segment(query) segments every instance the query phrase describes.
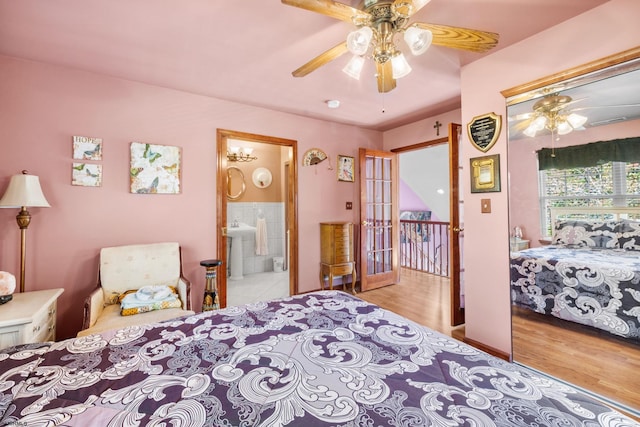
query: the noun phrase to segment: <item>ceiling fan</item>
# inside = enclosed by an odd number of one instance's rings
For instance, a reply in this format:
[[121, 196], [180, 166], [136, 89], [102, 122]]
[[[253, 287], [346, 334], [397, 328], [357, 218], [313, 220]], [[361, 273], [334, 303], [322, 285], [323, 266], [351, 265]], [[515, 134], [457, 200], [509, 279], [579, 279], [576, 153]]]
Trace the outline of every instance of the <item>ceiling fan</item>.
[[354, 55], [343, 71], [352, 77], [358, 78], [366, 56], [371, 56], [375, 60], [378, 91], [382, 93], [390, 91], [396, 87], [396, 80], [408, 74], [411, 70], [404, 56], [394, 43], [394, 36], [401, 34], [414, 55], [419, 55], [425, 52], [431, 44], [475, 52], [486, 52], [497, 45], [499, 35], [495, 33], [458, 27], [417, 22], [410, 24], [409, 19], [431, 0], [366, 0], [360, 9], [331, 0], [281, 0], [283, 4], [297, 7], [319, 13], [354, 24], [358, 29], [350, 33], [345, 41], [322, 53], [297, 69], [292, 73], [294, 77], [303, 77], [349, 51]]
[[510, 118], [510, 121], [521, 121], [512, 128], [517, 131], [522, 131], [523, 134], [529, 137], [535, 137], [537, 133], [546, 129], [547, 130], [558, 135], [565, 135], [575, 130], [583, 130], [589, 118], [577, 112], [591, 109], [620, 107], [618, 108], [640, 107], [640, 104], [629, 104], [590, 106], [571, 108], [572, 105], [584, 100], [586, 98], [574, 99], [569, 96], [556, 93], [549, 93], [534, 103], [531, 112], [520, 114]]

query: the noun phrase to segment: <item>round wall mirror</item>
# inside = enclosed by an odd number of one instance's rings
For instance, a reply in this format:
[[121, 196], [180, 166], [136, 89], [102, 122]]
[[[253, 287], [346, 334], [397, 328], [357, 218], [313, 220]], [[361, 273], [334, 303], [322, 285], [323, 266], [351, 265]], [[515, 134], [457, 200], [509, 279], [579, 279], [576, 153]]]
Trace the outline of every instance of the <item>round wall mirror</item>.
[[246, 190], [246, 186], [243, 172], [237, 167], [232, 166], [227, 168], [227, 196], [228, 200], [237, 200], [242, 197]]

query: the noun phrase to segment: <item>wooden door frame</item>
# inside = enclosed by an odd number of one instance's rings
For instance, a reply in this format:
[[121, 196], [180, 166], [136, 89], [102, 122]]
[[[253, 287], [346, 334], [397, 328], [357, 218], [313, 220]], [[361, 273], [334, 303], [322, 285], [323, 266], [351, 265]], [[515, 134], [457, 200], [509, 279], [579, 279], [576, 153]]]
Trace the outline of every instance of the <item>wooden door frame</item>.
[[287, 202], [288, 221], [290, 228], [288, 236], [290, 240], [289, 255], [289, 280], [290, 296], [298, 293], [298, 217], [297, 184], [297, 141], [288, 139], [223, 129], [217, 129], [216, 135], [217, 145], [217, 167], [216, 209], [217, 213], [216, 224], [217, 257], [224, 262], [217, 275], [218, 293], [221, 308], [227, 306], [227, 270], [226, 266], [227, 252], [227, 238], [226, 234], [227, 212], [227, 140], [231, 139], [290, 147], [293, 155], [289, 161], [289, 187], [287, 197]]
[[[449, 247], [451, 264], [450, 267], [450, 306], [451, 326], [459, 325], [465, 322], [464, 309], [461, 305], [460, 287], [460, 270], [461, 266], [460, 262], [459, 245], [453, 241], [458, 242], [459, 222], [459, 146], [458, 130], [462, 126], [458, 124], [450, 123], [448, 127], [449, 136], [397, 148], [390, 150], [394, 153], [399, 153], [417, 150], [443, 144], [448, 144], [450, 164], [449, 173], [450, 206]], [[452, 158], [457, 158], [457, 164], [453, 164]]]

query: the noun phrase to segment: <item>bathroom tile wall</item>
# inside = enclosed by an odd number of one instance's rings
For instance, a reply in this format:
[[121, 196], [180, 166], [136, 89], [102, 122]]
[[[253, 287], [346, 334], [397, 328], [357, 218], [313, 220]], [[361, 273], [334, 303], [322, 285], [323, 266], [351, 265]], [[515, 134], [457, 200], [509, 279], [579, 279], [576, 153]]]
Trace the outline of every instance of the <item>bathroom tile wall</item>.
[[[264, 214], [267, 226], [268, 255], [256, 255], [256, 244], [255, 235], [243, 237], [243, 275], [273, 271], [273, 257], [286, 257], [286, 252], [285, 207], [284, 203], [278, 202], [229, 202], [227, 205], [227, 220], [230, 224], [237, 219], [240, 223], [244, 223], [255, 227], [258, 217], [260, 213]], [[229, 245], [232, 239], [227, 239]], [[230, 253], [229, 247], [226, 253]], [[227, 261], [227, 269], [230, 267]]]

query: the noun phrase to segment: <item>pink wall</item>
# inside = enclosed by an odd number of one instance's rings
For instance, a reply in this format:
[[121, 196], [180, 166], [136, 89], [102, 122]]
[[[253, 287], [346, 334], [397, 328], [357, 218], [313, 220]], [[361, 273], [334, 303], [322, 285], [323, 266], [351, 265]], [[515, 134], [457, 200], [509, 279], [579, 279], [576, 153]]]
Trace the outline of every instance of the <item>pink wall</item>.
[[[493, 112], [505, 117], [505, 101], [500, 91], [616, 53], [635, 47], [640, 39], [640, 28], [637, 24], [637, 18], [640, 14], [640, 3], [636, 0], [612, 0], [607, 3], [515, 45], [498, 51], [463, 68], [462, 73], [462, 122], [465, 126], [475, 116]], [[464, 195], [465, 203], [466, 336], [504, 352], [510, 352], [511, 342], [508, 259], [508, 223], [507, 190], [497, 193], [471, 194], [467, 188]], [[483, 154], [472, 146], [463, 131], [461, 159], [464, 166], [469, 164], [469, 159]], [[504, 128], [497, 143], [487, 154], [498, 154], [506, 160], [506, 132]], [[480, 198], [491, 198], [492, 214], [480, 214]], [[507, 162], [503, 161], [501, 165], [501, 176], [506, 178]], [[503, 189], [507, 183], [503, 177]]]
[[[549, 135], [539, 137], [520, 139], [509, 143], [508, 150], [508, 164], [517, 165], [514, 172], [513, 167], [509, 175], [509, 212], [511, 229], [517, 225], [522, 227], [524, 238], [529, 239], [531, 247], [541, 246], [539, 239], [543, 237], [540, 228], [540, 219], [537, 159], [536, 152], [542, 148], [550, 148], [550, 139]], [[582, 131], [576, 131], [562, 137], [554, 146], [559, 147], [584, 144], [597, 141], [603, 141], [627, 137], [638, 134], [640, 127], [640, 121], [636, 120], [604, 126], [600, 126]]]
[[[198, 265], [201, 259], [216, 258], [216, 128], [221, 128], [297, 140], [299, 159], [307, 148], [319, 147], [329, 154], [333, 163], [338, 153], [357, 157], [359, 147], [381, 149], [382, 133], [302, 117], [45, 64], [0, 57], [0, 126], [2, 150], [0, 157], [0, 191], [4, 192], [10, 176], [25, 168], [40, 178], [44, 192], [52, 208], [31, 208], [33, 219], [27, 234], [27, 290], [62, 287], [66, 290], [59, 301], [59, 338], [73, 336], [81, 325], [83, 301], [96, 284], [98, 248], [115, 245], [163, 241], [179, 241], [183, 248], [185, 274], [193, 282], [192, 304], [198, 309], [204, 285], [204, 269]], [[302, 292], [318, 289], [319, 221], [357, 221], [358, 211], [345, 211], [345, 201], [351, 201], [357, 206], [359, 190], [355, 183], [337, 182], [335, 170], [327, 170], [327, 161], [316, 167], [298, 167], [299, 261], [299, 285]], [[129, 193], [129, 145], [132, 141], [182, 146], [182, 195], [138, 195]], [[72, 135], [102, 137], [104, 146], [102, 187], [96, 188], [71, 186]], [[19, 232], [15, 219], [17, 209], [0, 209], [0, 269], [19, 275]]]

